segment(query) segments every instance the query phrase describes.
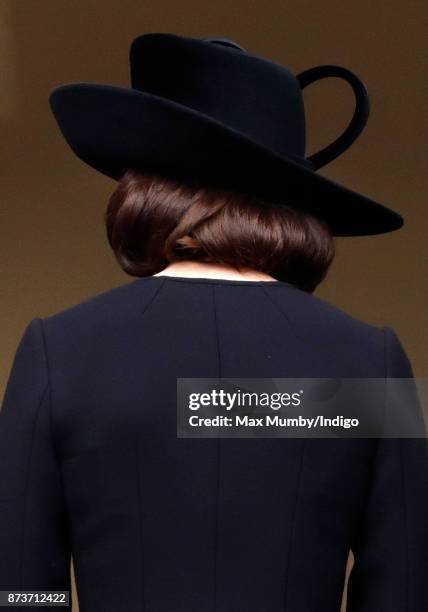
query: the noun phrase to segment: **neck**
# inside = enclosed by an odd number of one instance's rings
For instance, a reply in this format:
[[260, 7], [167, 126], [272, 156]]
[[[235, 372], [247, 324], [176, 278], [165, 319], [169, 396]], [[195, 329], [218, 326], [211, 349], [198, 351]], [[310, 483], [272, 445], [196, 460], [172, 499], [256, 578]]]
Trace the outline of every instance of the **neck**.
[[221, 264], [187, 260], [173, 262], [154, 276], [160, 276], [164, 275], [171, 276], [209, 278], [248, 280], [268, 280], [275, 281], [276, 279], [262, 272], [247, 268], [236, 268]]

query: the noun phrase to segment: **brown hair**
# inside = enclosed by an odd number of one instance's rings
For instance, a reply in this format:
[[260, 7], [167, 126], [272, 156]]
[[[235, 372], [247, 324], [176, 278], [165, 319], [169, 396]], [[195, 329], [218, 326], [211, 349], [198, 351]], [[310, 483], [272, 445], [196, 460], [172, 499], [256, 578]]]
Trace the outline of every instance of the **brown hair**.
[[278, 280], [288, 282], [311, 293], [325, 276], [335, 254], [334, 238], [326, 223], [309, 213], [285, 205], [268, 202], [256, 197], [151, 173], [127, 170], [109, 199], [105, 217], [108, 240], [119, 263], [125, 272], [133, 276], [149, 276], [160, 272], [171, 262], [179, 260], [196, 260], [229, 265], [237, 269], [248, 268], [264, 272]]

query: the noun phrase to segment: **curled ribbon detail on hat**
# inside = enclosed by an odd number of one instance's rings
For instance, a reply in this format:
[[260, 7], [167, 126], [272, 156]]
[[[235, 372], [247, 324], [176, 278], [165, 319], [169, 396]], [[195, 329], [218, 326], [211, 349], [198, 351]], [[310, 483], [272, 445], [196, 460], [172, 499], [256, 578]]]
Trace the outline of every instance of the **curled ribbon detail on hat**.
[[342, 134], [333, 142], [318, 152], [306, 158], [313, 163], [314, 170], [324, 166], [336, 158], [351, 146], [351, 145], [361, 133], [366, 125], [370, 109], [370, 105], [368, 93], [366, 88], [362, 81], [353, 73], [349, 70], [340, 66], [330, 65], [321, 65], [309, 69], [296, 76], [302, 90], [308, 85], [324, 78], [333, 77], [341, 78], [350, 84], [354, 92], [356, 105], [353, 116], [348, 126]]

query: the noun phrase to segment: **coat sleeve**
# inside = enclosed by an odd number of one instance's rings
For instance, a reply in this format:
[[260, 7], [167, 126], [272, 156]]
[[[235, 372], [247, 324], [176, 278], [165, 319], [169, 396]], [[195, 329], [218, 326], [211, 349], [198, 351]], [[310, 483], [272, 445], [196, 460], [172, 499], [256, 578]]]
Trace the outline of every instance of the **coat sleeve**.
[[[427, 438], [385, 438], [376, 441], [377, 446], [373, 468], [373, 475], [360, 526], [351, 547], [354, 555], [354, 564], [348, 583], [347, 612], [420, 612], [428, 609], [428, 452]], [[394, 330], [389, 327], [384, 327], [386, 369], [386, 378], [414, 378], [410, 362]]]
[[47, 356], [45, 350], [42, 319], [35, 318], [27, 326], [17, 348], [7, 383], [0, 414], [0, 590], [70, 590], [70, 550], [60, 468], [56, 455], [51, 423], [50, 388]]

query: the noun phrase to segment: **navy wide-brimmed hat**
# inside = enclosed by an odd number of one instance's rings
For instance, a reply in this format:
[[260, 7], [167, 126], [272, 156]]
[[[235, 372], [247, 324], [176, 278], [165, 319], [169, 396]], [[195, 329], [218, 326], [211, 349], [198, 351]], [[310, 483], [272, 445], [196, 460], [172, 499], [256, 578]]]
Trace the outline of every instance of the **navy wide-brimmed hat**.
[[[315, 172], [343, 153], [364, 129], [369, 113], [369, 99], [364, 83], [349, 70], [336, 65], [320, 65], [295, 75], [281, 65], [266, 58], [249, 53], [236, 42], [222, 38], [192, 38], [169, 33], [146, 33], [135, 38], [129, 47], [131, 88], [83, 82], [60, 85], [51, 92], [49, 99], [51, 109], [68, 144], [77, 156], [96, 170], [118, 181], [127, 169], [151, 171], [254, 195], [275, 203], [309, 211], [325, 221], [336, 236], [370, 235], [393, 231], [403, 226], [403, 218], [396, 212]], [[305, 158], [305, 116], [302, 90], [309, 84], [327, 77], [338, 77], [347, 81], [354, 91], [356, 103], [354, 114], [346, 130], [332, 143], [317, 153]]]

